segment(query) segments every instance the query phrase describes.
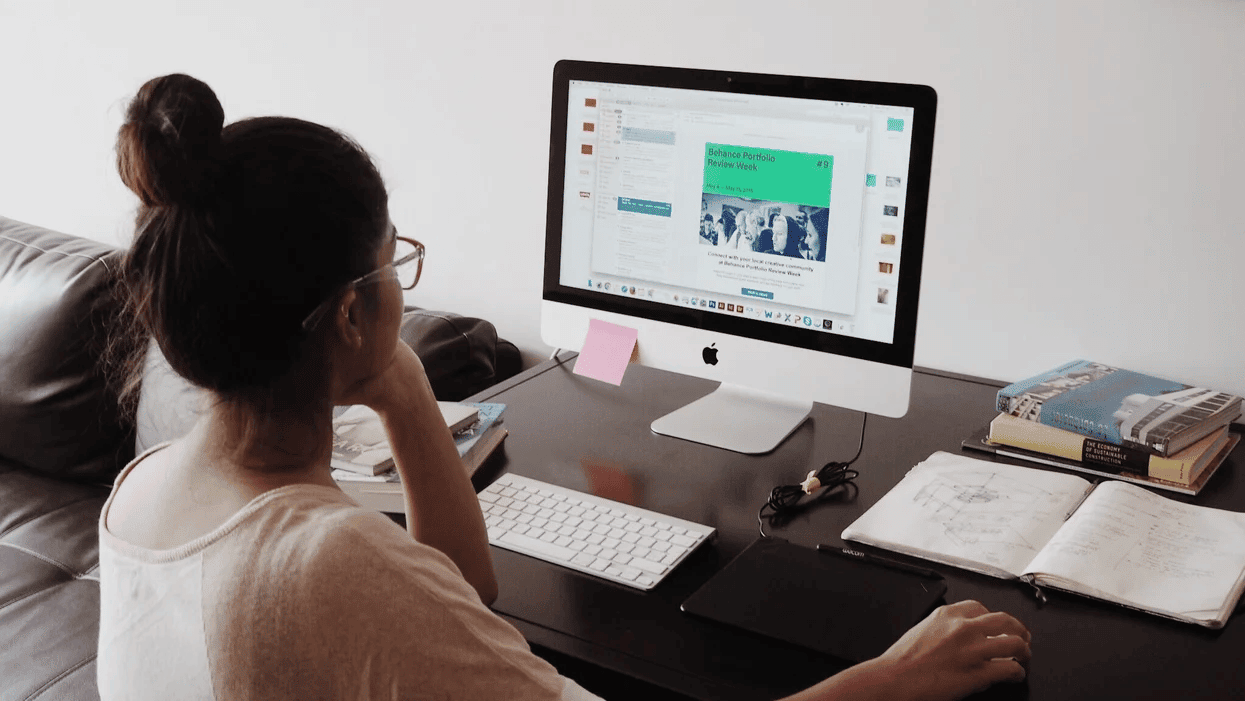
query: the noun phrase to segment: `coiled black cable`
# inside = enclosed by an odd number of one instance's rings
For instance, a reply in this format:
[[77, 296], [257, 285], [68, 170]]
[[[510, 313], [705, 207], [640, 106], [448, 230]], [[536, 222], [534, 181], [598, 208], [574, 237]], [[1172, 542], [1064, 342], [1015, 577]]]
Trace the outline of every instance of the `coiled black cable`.
[[[837, 496], [846, 492], [848, 488], [855, 489], [854, 479], [860, 475], [858, 471], [849, 467], [862, 455], [867, 413], [862, 423], [859, 445], [855, 456], [847, 462], [829, 462], [820, 469], [809, 473], [803, 483], [796, 485], [780, 485], [773, 488], [767, 501], [759, 510], [757, 516], [759, 533], [763, 537], [767, 537], [764, 528], [764, 520], [780, 527], [787, 524], [797, 514], [829, 498], [832, 494]], [[811, 500], [805, 501], [806, 496], [812, 496]], [[772, 513], [766, 514], [767, 509]]]

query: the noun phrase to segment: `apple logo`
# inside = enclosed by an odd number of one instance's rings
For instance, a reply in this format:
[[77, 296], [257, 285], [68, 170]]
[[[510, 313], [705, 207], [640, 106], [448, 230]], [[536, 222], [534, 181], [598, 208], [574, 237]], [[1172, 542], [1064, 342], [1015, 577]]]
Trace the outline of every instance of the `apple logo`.
[[718, 349], [712, 347], [717, 344], [712, 344], [708, 347], [705, 347], [702, 351], [702, 357], [705, 364], [712, 365], [716, 365], [718, 362]]

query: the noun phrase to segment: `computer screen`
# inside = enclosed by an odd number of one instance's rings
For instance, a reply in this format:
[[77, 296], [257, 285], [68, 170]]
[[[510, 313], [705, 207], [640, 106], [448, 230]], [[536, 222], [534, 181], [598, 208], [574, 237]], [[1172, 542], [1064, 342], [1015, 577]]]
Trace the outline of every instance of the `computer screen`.
[[[563, 61], [554, 69], [542, 337], [550, 345], [579, 350], [593, 318], [637, 329], [640, 363], [720, 381], [716, 406], [686, 407], [693, 436], [659, 416], [653, 430], [747, 452], [767, 452], [800, 423], [814, 401], [890, 416], [906, 414], [910, 387], [936, 103], [935, 91], [925, 86], [700, 70]], [[743, 413], [742, 431], [774, 419], [782, 436], [743, 446], [724, 444], [720, 434], [734, 430], [723, 421]]]

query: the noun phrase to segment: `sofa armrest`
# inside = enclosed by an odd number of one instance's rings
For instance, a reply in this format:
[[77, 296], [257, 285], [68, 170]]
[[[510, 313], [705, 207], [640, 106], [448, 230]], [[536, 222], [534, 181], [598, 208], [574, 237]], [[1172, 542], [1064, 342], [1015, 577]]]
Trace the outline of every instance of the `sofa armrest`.
[[0, 217], [0, 459], [37, 473], [85, 482], [109, 482], [132, 455], [133, 427], [125, 418], [99, 364], [109, 321], [116, 312], [116, 300], [112, 292], [113, 271], [120, 262], [120, 249]]

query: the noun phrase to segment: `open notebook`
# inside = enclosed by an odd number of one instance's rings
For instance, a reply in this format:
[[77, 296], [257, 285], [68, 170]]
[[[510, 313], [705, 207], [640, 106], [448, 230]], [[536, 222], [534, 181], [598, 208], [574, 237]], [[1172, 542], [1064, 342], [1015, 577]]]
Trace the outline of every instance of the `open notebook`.
[[1002, 578], [1018, 579], [1213, 628], [1223, 627], [1245, 588], [1245, 514], [1196, 506], [1169, 499], [1132, 484], [1111, 480], [1096, 485], [1075, 475], [977, 460], [939, 451], [910, 470], [904, 479], [842, 533], [842, 538]]

